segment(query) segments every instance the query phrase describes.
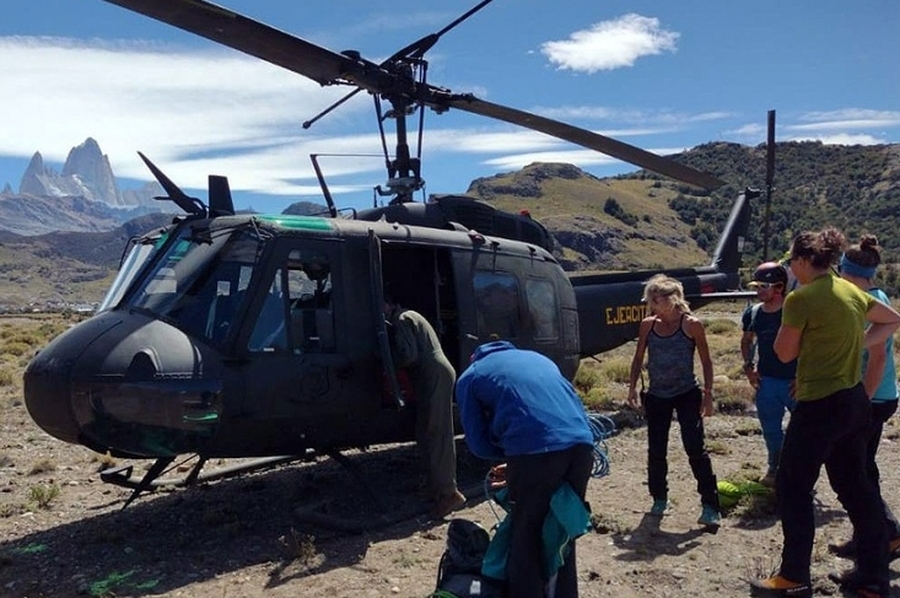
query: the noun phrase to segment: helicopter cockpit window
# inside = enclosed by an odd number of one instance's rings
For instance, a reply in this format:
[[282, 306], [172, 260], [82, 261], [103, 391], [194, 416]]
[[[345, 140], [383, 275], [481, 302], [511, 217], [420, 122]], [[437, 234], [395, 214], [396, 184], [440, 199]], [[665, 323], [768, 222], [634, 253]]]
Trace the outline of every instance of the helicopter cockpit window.
[[[296, 354], [333, 352], [336, 348], [332, 291], [332, 267], [327, 255], [321, 252], [307, 249], [293, 249], [282, 267], [277, 270], [250, 337], [248, 349], [253, 352], [277, 352], [287, 349]], [[286, 306], [290, 321], [285, 323]]]
[[334, 332], [334, 313], [332, 299], [332, 267], [326, 255], [318, 251], [294, 249], [290, 253], [288, 259], [288, 299], [290, 304], [291, 322], [291, 332], [290, 336], [295, 352], [333, 352], [336, 347]]
[[486, 340], [495, 336], [501, 339], [509, 339], [518, 337], [519, 323], [520, 319], [518, 301], [518, 284], [516, 278], [509, 274], [497, 272], [479, 272], [474, 275], [473, 284], [478, 316], [478, 333], [479, 337]]
[[250, 230], [221, 229], [216, 231], [203, 230], [201, 234], [187, 227], [168, 246], [127, 303], [130, 307], [145, 310], [171, 321], [188, 334], [204, 337], [216, 344], [223, 342], [233, 323], [254, 269], [261, 244], [260, 239]]
[[552, 282], [544, 279], [527, 278], [525, 282], [526, 295], [530, 319], [532, 323], [536, 340], [558, 340], [558, 326], [557, 315], [558, 311], [557, 296]]
[[98, 313], [115, 307], [122, 298], [138, 272], [165, 239], [164, 237], [157, 239], [155, 243], [150, 240], [135, 243], [131, 248], [121, 266], [115, 279], [106, 294], [98, 309]]

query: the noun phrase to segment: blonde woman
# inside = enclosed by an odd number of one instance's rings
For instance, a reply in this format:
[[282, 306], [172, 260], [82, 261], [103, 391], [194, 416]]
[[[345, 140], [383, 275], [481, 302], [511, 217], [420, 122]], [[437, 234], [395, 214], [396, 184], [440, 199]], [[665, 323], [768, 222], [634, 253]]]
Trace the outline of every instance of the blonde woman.
[[[667, 461], [668, 438], [673, 412], [677, 415], [683, 442], [701, 499], [701, 515], [697, 522], [715, 531], [720, 522], [717, 482], [705, 444], [703, 418], [713, 413], [712, 381], [713, 369], [703, 323], [691, 313], [680, 281], [664, 275], [656, 275], [645, 284], [644, 299], [651, 314], [640, 323], [638, 341], [631, 367], [627, 404], [644, 412], [648, 430], [648, 486], [654, 502], [649, 513], [662, 516], [668, 508]], [[645, 351], [648, 355], [649, 388], [639, 397], [636, 388], [643, 365]], [[694, 372], [694, 354], [700, 357], [704, 384], [701, 390]]]

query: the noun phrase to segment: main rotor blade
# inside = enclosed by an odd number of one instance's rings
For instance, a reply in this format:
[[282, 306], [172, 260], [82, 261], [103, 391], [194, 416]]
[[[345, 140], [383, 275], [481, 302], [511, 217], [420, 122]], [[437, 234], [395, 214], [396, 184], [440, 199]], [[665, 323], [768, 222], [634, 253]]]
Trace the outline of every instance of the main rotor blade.
[[[323, 85], [349, 84], [409, 105], [421, 102], [439, 111], [454, 108], [523, 126], [600, 152], [683, 182], [710, 189], [716, 188], [725, 183], [712, 176], [630, 145], [574, 126], [519, 110], [483, 101], [469, 94], [452, 94], [448, 90], [428, 85], [423, 86], [412, 80], [405, 69], [396, 69], [389, 63], [379, 65], [353, 54], [339, 54], [204, 0], [104, 0], [196, 34], [303, 75]], [[425, 49], [433, 34], [417, 42]], [[463, 16], [467, 16], [487, 3], [483, 2]], [[415, 53], [416, 43], [404, 49]]]
[[516, 109], [481, 100], [469, 94], [451, 96], [445, 99], [436, 94], [433, 107], [439, 110], [449, 107], [497, 119], [538, 131], [600, 152], [638, 166], [683, 182], [711, 190], [719, 187], [725, 183], [713, 176], [636, 147], [602, 135], [561, 122]]
[[[346, 82], [347, 76], [361, 69], [357, 61], [221, 7], [204, 0], [104, 0], [117, 5], [254, 56], [305, 76], [323, 85]], [[371, 87], [361, 81], [353, 81], [365, 88]]]

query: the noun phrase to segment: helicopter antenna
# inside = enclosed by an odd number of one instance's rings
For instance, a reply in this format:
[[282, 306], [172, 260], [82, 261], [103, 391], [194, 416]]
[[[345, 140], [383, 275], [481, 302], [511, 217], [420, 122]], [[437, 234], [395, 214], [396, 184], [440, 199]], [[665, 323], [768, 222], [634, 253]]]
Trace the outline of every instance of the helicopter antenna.
[[169, 200], [177, 205], [188, 214], [205, 217], [206, 213], [206, 206], [197, 198], [191, 197], [187, 195], [139, 150], [138, 154], [147, 166], [168, 195], [155, 197], [156, 200]]
[[772, 195], [775, 165], [775, 110], [769, 110], [767, 124], [767, 158], [766, 181], [766, 197], [764, 219], [764, 239], [763, 260], [768, 262], [769, 256], [769, 242], [771, 211], [771, 199]]

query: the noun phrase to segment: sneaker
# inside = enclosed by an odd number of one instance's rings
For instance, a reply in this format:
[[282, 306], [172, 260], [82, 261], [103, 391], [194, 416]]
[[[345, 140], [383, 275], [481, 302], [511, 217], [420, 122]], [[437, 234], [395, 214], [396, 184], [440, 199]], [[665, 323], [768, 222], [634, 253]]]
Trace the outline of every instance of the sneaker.
[[649, 512], [651, 515], [660, 516], [664, 515], [668, 509], [670, 505], [667, 499], [656, 499], [653, 503]]
[[842, 543], [828, 544], [828, 551], [832, 554], [840, 558], [851, 559], [855, 559], [856, 555], [856, 548], [853, 540], [848, 540]]
[[465, 496], [457, 490], [451, 494], [445, 495], [440, 498], [433, 509], [431, 510], [430, 515], [433, 519], [443, 519], [451, 513], [460, 509], [464, 506], [467, 500]]
[[801, 583], [790, 581], [779, 574], [765, 579], [750, 580], [751, 594], [758, 596], [801, 598], [811, 598], [813, 594], [810, 584], [806, 583]]
[[698, 523], [707, 527], [708, 528], [718, 528], [720, 525], [720, 521], [721, 517], [719, 511], [713, 506], [703, 504], [701, 514], [698, 520]]

